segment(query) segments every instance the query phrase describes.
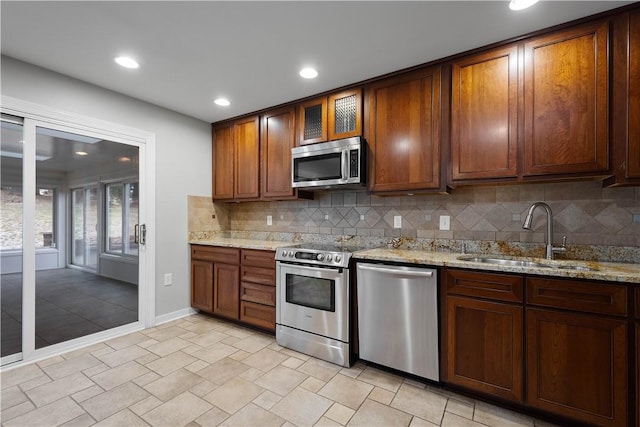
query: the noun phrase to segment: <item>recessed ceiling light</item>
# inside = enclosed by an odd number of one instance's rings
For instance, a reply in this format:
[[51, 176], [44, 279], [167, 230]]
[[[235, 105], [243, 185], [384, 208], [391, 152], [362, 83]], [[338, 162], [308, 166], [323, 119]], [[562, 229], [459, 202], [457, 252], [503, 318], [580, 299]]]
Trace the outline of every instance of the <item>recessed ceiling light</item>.
[[537, 0], [511, 0], [509, 6], [510, 9], [516, 11], [525, 9], [533, 5], [539, 1]]
[[87, 156], [88, 154], [87, 152], [83, 151], [77, 151], [74, 153], [80, 156]]
[[135, 69], [139, 68], [139, 66], [138, 62], [131, 58], [129, 57], [122, 56], [114, 58], [115, 62], [121, 66], [126, 68]]
[[218, 98], [213, 102], [217, 105], [222, 106], [228, 106], [230, 105], [230, 101], [224, 98]]
[[305, 68], [303, 68], [299, 73], [301, 77], [308, 79], [310, 79], [314, 78], [318, 76], [318, 72], [314, 69], [309, 67]]

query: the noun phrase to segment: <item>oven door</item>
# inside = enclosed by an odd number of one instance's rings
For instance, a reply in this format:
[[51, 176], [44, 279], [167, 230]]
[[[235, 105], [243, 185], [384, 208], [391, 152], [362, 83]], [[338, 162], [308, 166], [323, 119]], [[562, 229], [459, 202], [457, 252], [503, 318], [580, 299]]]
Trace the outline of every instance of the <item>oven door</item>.
[[302, 265], [289, 264], [278, 262], [277, 275], [277, 288], [276, 323], [293, 328], [341, 341], [348, 342], [348, 311], [349, 303], [348, 280], [348, 269], [327, 268]]

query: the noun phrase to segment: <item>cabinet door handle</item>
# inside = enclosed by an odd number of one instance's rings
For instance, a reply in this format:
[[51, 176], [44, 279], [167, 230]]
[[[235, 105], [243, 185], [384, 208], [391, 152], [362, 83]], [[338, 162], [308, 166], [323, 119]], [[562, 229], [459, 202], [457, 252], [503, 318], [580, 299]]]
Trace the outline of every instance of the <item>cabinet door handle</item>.
[[375, 272], [390, 274], [401, 276], [431, 277], [433, 276], [433, 271], [414, 271], [402, 270], [393, 268], [375, 267], [367, 265], [358, 265], [358, 270], [365, 270]]

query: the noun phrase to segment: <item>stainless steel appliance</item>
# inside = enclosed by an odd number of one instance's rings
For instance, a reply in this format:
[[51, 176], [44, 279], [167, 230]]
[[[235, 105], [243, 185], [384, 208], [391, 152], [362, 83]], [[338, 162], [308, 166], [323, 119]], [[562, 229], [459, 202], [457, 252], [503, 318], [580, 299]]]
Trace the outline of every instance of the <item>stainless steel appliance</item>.
[[438, 313], [437, 292], [437, 270], [433, 269], [379, 264], [357, 263], [357, 277], [358, 321], [359, 337], [359, 358], [435, 381], [439, 381]]
[[306, 145], [292, 148], [291, 152], [292, 158], [292, 187], [297, 188], [328, 187], [351, 185], [360, 185], [365, 183], [366, 166], [365, 161], [365, 145], [359, 136], [345, 139], [322, 143]]
[[350, 366], [349, 314], [350, 298], [349, 262], [351, 257], [351, 251], [338, 247], [322, 245], [306, 245], [301, 247], [279, 248], [276, 253], [276, 340], [279, 345], [343, 366]]

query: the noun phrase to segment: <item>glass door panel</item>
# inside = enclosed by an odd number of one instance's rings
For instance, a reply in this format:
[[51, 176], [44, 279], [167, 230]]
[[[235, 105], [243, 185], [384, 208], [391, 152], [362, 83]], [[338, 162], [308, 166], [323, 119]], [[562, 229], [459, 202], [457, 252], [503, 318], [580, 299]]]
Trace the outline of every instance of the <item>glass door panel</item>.
[[0, 168], [1, 173], [0, 182], [0, 241], [1, 275], [0, 280], [1, 330], [0, 335], [1, 339], [0, 346], [2, 364], [13, 362], [21, 359], [22, 345], [22, 319], [23, 279], [22, 269], [23, 247], [23, 127], [21, 119], [2, 114], [0, 148], [1, 155]]
[[[38, 349], [138, 321], [138, 256], [123, 256], [127, 203], [124, 182], [138, 182], [138, 147], [43, 127], [36, 127], [36, 222], [43, 225], [36, 227], [36, 239], [42, 239], [42, 244], [36, 242], [35, 330], [35, 348]], [[119, 182], [119, 193], [110, 194], [110, 185], [103, 182], [104, 178]], [[100, 198], [103, 187], [107, 193], [105, 198]], [[112, 228], [119, 230], [111, 240]], [[45, 197], [49, 197], [50, 203], [46, 203]]]

